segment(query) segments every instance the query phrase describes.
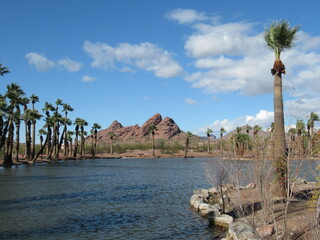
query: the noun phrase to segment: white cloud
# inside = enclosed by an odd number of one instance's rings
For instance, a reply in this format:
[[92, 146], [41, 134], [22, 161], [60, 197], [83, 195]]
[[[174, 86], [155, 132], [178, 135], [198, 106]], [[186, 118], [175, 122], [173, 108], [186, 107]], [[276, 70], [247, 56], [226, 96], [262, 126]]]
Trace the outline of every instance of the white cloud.
[[193, 105], [197, 104], [197, 101], [191, 98], [186, 98], [184, 101], [185, 103], [189, 105]]
[[[249, 22], [236, 22], [234, 23], [217, 24], [199, 23], [191, 25], [195, 31], [186, 38], [185, 46], [186, 54], [194, 59], [194, 70], [192, 70], [183, 78], [187, 81], [191, 83], [192, 87], [202, 89], [207, 93], [212, 94], [220, 92], [226, 93], [235, 92], [239, 92], [244, 95], [249, 95], [253, 96], [273, 92], [273, 78], [270, 73], [274, 60], [274, 54], [266, 46], [263, 36], [263, 30], [255, 31], [261, 25]], [[320, 81], [316, 80], [320, 78], [320, 54], [318, 50], [320, 45], [320, 36], [313, 37], [305, 33], [300, 31], [298, 35], [296, 45], [292, 50], [282, 53], [282, 59], [286, 67], [287, 74], [283, 76], [283, 87], [284, 91], [294, 87], [299, 91], [313, 92], [317, 94], [320, 90]]]
[[207, 128], [211, 128], [218, 137], [220, 129], [222, 126], [228, 132], [233, 130], [237, 127], [241, 127], [246, 125], [247, 124], [251, 125], [252, 126], [257, 125], [261, 126], [264, 130], [268, 129], [273, 121], [274, 117], [273, 112], [270, 112], [265, 110], [261, 110], [254, 116], [249, 116], [251, 115], [243, 116], [239, 117], [235, 119], [229, 119], [217, 120], [210, 124], [206, 126], [204, 126], [192, 132], [195, 134], [200, 136], [204, 136]]
[[46, 58], [43, 54], [39, 54], [34, 52], [31, 52], [25, 55], [26, 59], [27, 57], [28, 62], [30, 65], [34, 65], [38, 71], [43, 72], [48, 70], [54, 67], [55, 65], [55, 63]]
[[97, 79], [96, 78], [91, 76], [85, 75], [87, 76], [83, 76], [82, 79], [83, 82], [93, 82]]
[[[121, 43], [116, 47], [112, 47], [105, 43], [97, 42], [98, 43], [93, 43], [86, 41], [83, 47], [84, 50], [89, 56], [93, 58], [92, 67], [100, 68], [104, 69], [117, 68], [116, 62], [126, 65], [130, 70], [134, 67], [144, 70], [153, 72], [157, 77], [166, 78], [175, 77], [181, 75], [183, 71], [182, 67], [174, 60], [172, 54], [165, 50], [158, 47], [157, 45], [147, 42], [136, 45], [132, 45], [128, 43]], [[127, 69], [122, 66], [121, 69]]]
[[72, 72], [76, 72], [80, 70], [82, 66], [82, 63], [74, 61], [69, 58], [65, 58], [63, 59], [62, 59], [57, 62], [58, 64], [63, 66], [67, 71]]
[[203, 13], [197, 12], [196, 10], [188, 9], [181, 9], [181, 8], [172, 11], [166, 14], [166, 17], [172, 20], [176, 20], [177, 21], [181, 24], [187, 24], [192, 23], [198, 21], [208, 20], [209, 18]]

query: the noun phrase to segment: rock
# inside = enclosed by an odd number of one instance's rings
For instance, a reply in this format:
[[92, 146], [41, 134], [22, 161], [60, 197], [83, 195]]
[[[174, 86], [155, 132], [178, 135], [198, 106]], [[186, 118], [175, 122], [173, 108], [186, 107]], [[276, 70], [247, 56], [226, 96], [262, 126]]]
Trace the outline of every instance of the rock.
[[200, 203], [199, 208], [198, 208], [200, 213], [202, 216], [206, 216], [211, 212], [215, 212], [215, 216], [219, 216], [221, 215], [220, 212], [220, 208], [219, 204], [212, 205], [210, 204], [204, 203]]
[[208, 214], [209, 225], [212, 226], [217, 225], [225, 227], [229, 227], [230, 224], [233, 223], [234, 220], [233, 217], [226, 214], [221, 214], [220, 216], [215, 212], [213, 211]]
[[230, 239], [239, 240], [256, 240], [260, 239], [258, 238], [254, 235], [252, 227], [242, 222], [238, 221], [237, 222], [231, 223], [229, 226], [228, 234], [230, 237]]
[[267, 225], [265, 226], [264, 226], [256, 228], [256, 230], [260, 237], [265, 238], [263, 237], [271, 236], [274, 232], [274, 227], [271, 225]]
[[194, 190], [194, 194], [199, 195], [200, 195], [204, 198], [205, 198], [210, 195], [209, 194], [209, 193], [207, 189], [197, 189], [199, 190]]
[[181, 131], [177, 124], [175, 123], [173, 119], [166, 117], [157, 125], [158, 130], [157, 131], [159, 140], [160, 139], [165, 139], [167, 140], [171, 138], [177, 134], [181, 133]]
[[217, 189], [218, 188], [213, 187], [209, 189], [208, 192], [209, 196], [211, 196], [215, 195], [219, 193]]
[[190, 202], [190, 204], [192, 208], [198, 211], [199, 210], [199, 206], [202, 202], [203, 204], [203, 197], [200, 195], [195, 194], [191, 197]]
[[248, 184], [247, 184], [245, 188], [248, 189], [255, 189], [256, 187], [256, 183], [250, 183]]
[[235, 190], [236, 188], [236, 184], [232, 183], [227, 183], [222, 185], [222, 190], [225, 191]]
[[98, 135], [98, 143], [104, 142], [105, 143], [110, 143], [109, 133], [113, 131], [116, 135], [115, 139], [122, 140], [130, 140], [147, 141], [149, 138], [148, 133], [149, 135], [149, 128], [151, 124], [156, 125], [158, 130], [155, 133], [155, 139], [161, 139], [168, 140], [175, 137], [179, 140], [179, 135], [181, 131], [177, 124], [174, 121], [174, 120], [168, 117], [162, 119], [162, 116], [158, 113], [150, 118], [140, 127], [137, 124], [133, 126], [124, 127], [122, 124], [117, 121], [112, 122], [110, 126], [106, 129], [100, 130], [97, 135]]
[[155, 125], [157, 126], [162, 120], [162, 116], [158, 113], [156, 114], [152, 117], [147, 120], [141, 127], [140, 130], [140, 134], [141, 136], [145, 136], [149, 134], [149, 129], [150, 125]]

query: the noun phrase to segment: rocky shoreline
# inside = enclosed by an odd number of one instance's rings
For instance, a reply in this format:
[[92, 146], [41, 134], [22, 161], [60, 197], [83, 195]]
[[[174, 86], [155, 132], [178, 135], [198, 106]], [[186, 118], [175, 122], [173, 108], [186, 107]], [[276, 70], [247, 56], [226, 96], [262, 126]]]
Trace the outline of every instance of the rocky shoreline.
[[[255, 183], [251, 183], [246, 186], [240, 186], [238, 190], [234, 184], [223, 184], [222, 191], [218, 188], [203, 189], [195, 190], [190, 200], [191, 209], [197, 212], [203, 217], [207, 218], [209, 226], [220, 226], [227, 229], [226, 235], [222, 240], [247, 240], [270, 239], [276, 238], [276, 231], [283, 227], [282, 223], [277, 226], [271, 223], [263, 225], [259, 225], [255, 227], [247, 221], [246, 217], [239, 217], [235, 210], [238, 206], [234, 203], [235, 195], [243, 193], [253, 199], [255, 203], [259, 202], [257, 198], [257, 191]], [[289, 211], [287, 216], [288, 220], [287, 224], [289, 235], [294, 236], [301, 236], [293, 239], [313, 239], [302, 237], [310, 233], [313, 237], [312, 229], [308, 229], [308, 225], [311, 225], [304, 219], [310, 219], [311, 210], [306, 206], [307, 200], [295, 199], [293, 204], [293, 210]], [[315, 182], [308, 182], [304, 179], [297, 179], [293, 190], [298, 193], [312, 192], [319, 189]], [[275, 205], [281, 208], [284, 203], [284, 199], [274, 199]], [[254, 209], [255, 214], [260, 209]]]

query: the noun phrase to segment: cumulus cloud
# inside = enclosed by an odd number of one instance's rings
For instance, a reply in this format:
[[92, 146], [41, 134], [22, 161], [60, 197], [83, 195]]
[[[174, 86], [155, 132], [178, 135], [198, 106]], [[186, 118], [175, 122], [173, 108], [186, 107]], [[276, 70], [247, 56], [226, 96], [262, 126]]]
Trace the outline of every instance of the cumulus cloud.
[[43, 72], [51, 69], [55, 67], [61, 66], [66, 70], [70, 72], [76, 72], [80, 70], [82, 66], [82, 63], [74, 61], [67, 57], [63, 59], [59, 60], [55, 62], [55, 61], [50, 60], [43, 55], [45, 54], [34, 53], [36, 52], [31, 52], [25, 55], [27, 59], [29, 64], [35, 66], [38, 71]]
[[208, 20], [209, 18], [204, 14], [192, 9], [183, 9], [179, 8], [181, 9], [176, 9], [167, 13], [166, 16], [169, 19], [177, 21], [181, 24], [187, 24], [199, 21]]
[[[132, 45], [128, 43], [122, 43], [115, 47], [112, 47], [106, 43], [96, 42], [98, 43], [93, 43], [86, 41], [83, 46], [84, 51], [91, 57], [94, 59], [91, 65], [93, 67], [105, 69], [116, 68], [120, 68], [122, 71], [126, 69], [131, 71], [133, 67], [144, 70], [153, 72], [157, 77], [166, 78], [175, 77], [181, 75], [183, 71], [182, 67], [173, 59], [173, 55], [167, 51], [158, 47], [157, 45], [147, 42], [136, 45]], [[126, 66], [118, 67], [117, 64], [118, 63]]]
[[85, 75], [87, 76], [83, 76], [82, 79], [83, 82], [93, 82], [97, 79], [96, 78], [91, 76]]
[[191, 98], [186, 98], [184, 101], [185, 103], [189, 105], [193, 105], [197, 104], [197, 101]]
[[82, 63], [74, 61], [69, 58], [66, 58], [59, 60], [57, 63], [65, 68], [67, 71], [72, 72], [76, 72], [80, 70], [82, 66]]
[[[267, 48], [263, 37], [264, 33], [261, 24], [250, 22], [234, 22], [228, 23], [206, 22], [201, 22], [201, 18], [197, 18], [197, 22], [191, 22], [190, 26], [192, 27], [193, 31], [186, 39], [184, 47], [187, 56], [191, 57], [194, 61], [193, 67], [184, 78], [187, 81], [195, 88], [199, 88], [204, 90], [204, 92], [212, 94], [220, 92], [226, 93], [235, 92], [239, 92], [244, 95], [253, 96], [273, 92], [273, 78], [270, 73], [274, 60], [274, 53]], [[320, 76], [320, 55], [319, 51], [320, 41], [320, 36], [311, 36], [304, 32], [300, 31], [297, 38], [296, 45], [293, 49], [282, 54], [282, 60], [286, 66], [287, 74], [283, 76], [283, 86], [285, 91], [293, 87], [300, 91], [304, 91], [316, 93], [320, 91], [320, 81], [316, 81]]]
[[31, 52], [25, 55], [25, 56], [27, 59], [29, 64], [35, 66], [38, 71], [43, 72], [48, 70], [54, 67], [55, 65], [55, 63], [46, 58], [43, 54], [35, 53], [36, 52]]
[[220, 128], [222, 127], [228, 132], [234, 130], [237, 126], [241, 127], [247, 124], [251, 125], [252, 126], [257, 125], [261, 126], [264, 130], [268, 129], [273, 121], [274, 117], [274, 116], [273, 112], [271, 112], [264, 110], [260, 110], [256, 115], [252, 116], [251, 115], [243, 116], [239, 117], [235, 119], [229, 119], [217, 120], [210, 124], [206, 126], [204, 126], [192, 132], [195, 134], [200, 136], [204, 136], [207, 129], [207, 128], [211, 128], [215, 134], [219, 135]]

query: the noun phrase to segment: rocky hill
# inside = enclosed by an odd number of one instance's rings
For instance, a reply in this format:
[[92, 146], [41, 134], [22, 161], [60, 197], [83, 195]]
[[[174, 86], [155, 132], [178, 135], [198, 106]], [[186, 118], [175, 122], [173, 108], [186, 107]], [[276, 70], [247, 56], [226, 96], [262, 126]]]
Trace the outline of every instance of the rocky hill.
[[109, 133], [114, 132], [116, 136], [116, 139], [121, 140], [137, 140], [142, 141], [147, 139], [148, 137], [149, 125], [156, 125], [157, 129], [158, 129], [155, 133], [155, 139], [163, 139], [167, 140], [177, 138], [179, 138], [179, 136], [182, 132], [178, 126], [172, 118], [166, 117], [163, 119], [161, 115], [158, 113], [152, 117], [147, 120], [140, 128], [139, 125], [129, 126], [124, 126], [117, 121], [112, 122], [110, 126], [106, 129], [100, 130], [98, 133], [98, 142], [102, 143], [103, 142], [110, 142]]

